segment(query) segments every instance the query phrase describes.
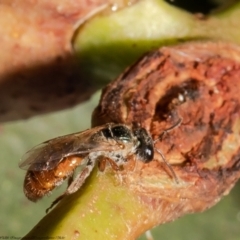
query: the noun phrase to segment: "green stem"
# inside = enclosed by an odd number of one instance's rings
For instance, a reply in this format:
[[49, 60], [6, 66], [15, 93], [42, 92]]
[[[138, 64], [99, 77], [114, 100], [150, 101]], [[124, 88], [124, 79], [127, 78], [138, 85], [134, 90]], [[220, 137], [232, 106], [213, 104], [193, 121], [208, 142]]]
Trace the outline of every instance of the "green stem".
[[112, 172], [103, 173], [99, 173], [95, 170], [91, 177], [87, 180], [82, 189], [75, 194], [69, 196], [64, 199], [48, 214], [22, 239], [34, 239], [34, 236], [51, 238], [61, 237], [64, 239], [79, 239], [83, 240], [96, 239], [134, 239], [154, 224], [143, 220], [147, 219], [149, 209], [140, 202], [138, 198], [132, 193], [121, 183], [120, 183]]

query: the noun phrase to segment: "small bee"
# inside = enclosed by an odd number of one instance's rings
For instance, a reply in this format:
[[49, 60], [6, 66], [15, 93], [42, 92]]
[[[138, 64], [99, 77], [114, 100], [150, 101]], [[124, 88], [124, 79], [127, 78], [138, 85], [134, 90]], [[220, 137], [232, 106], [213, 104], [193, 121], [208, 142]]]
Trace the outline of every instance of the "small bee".
[[[50, 192], [56, 187], [62, 184], [65, 179], [70, 179], [68, 187], [63, 195], [57, 198], [50, 207], [51, 208], [60, 200], [65, 196], [76, 192], [83, 184], [97, 163], [102, 172], [105, 168], [107, 161], [113, 169], [117, 170], [124, 165], [129, 157], [134, 155], [137, 159], [146, 163], [153, 161], [154, 151], [154, 143], [151, 136], [144, 128], [138, 127], [133, 127], [123, 124], [118, 124], [110, 123], [81, 132], [67, 135], [52, 139], [41, 144], [33, 148], [24, 155], [20, 162], [19, 167], [27, 170], [24, 182], [24, 193], [28, 199], [35, 202]], [[81, 170], [73, 180], [73, 172], [80, 166]]]

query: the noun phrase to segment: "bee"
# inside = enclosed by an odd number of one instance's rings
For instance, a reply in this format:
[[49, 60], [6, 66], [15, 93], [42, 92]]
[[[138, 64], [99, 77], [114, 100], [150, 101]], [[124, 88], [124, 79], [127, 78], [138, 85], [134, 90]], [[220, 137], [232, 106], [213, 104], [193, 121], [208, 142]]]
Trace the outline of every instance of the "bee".
[[[123, 124], [118, 124], [110, 123], [84, 131], [55, 138], [42, 143], [33, 148], [24, 155], [20, 162], [19, 167], [27, 170], [24, 182], [24, 193], [28, 199], [35, 202], [51, 192], [53, 189], [62, 184], [65, 179], [70, 179], [68, 186], [65, 192], [53, 202], [49, 209], [51, 208], [66, 195], [70, 195], [79, 190], [97, 163], [100, 170], [104, 172], [107, 161], [114, 170], [119, 170], [126, 162], [132, 156], [145, 163], [152, 161], [154, 156], [154, 143], [151, 136], [144, 128], [131, 126]], [[73, 180], [73, 175], [75, 170], [80, 167], [81, 169]]]

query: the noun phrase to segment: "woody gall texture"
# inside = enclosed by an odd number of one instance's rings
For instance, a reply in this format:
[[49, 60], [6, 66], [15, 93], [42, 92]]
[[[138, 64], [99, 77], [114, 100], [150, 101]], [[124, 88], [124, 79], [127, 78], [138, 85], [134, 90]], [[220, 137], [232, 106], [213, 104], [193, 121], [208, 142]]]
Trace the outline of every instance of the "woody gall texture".
[[107, 86], [103, 91], [100, 103], [93, 115], [93, 126], [107, 122], [122, 122], [130, 124], [140, 124], [150, 132], [154, 139], [158, 138], [164, 130], [174, 125], [178, 120], [182, 119], [181, 125], [166, 133], [156, 142], [155, 147], [160, 150], [171, 165], [177, 177], [178, 183], [169, 169], [163, 162], [162, 157], [155, 152], [155, 160], [147, 164], [137, 162], [134, 170], [129, 174], [128, 168], [123, 175], [123, 180], [149, 210], [149, 216], [147, 220], [152, 226], [173, 220], [187, 213], [192, 213], [202, 211], [216, 204], [224, 195], [228, 194], [240, 176], [240, 98], [239, 94], [240, 84], [239, 80], [240, 72], [240, 47], [219, 43], [190, 43], [174, 47], [165, 47], [147, 54], [134, 65], [125, 71], [118, 79]]
[[[192, 43], [171, 47], [165, 47], [147, 54], [104, 89], [100, 102], [93, 115], [93, 126], [111, 122], [140, 125], [146, 129], [156, 141], [155, 148], [161, 151], [171, 167], [167, 166], [156, 150], [154, 160], [146, 163], [132, 157], [128, 159], [121, 170], [115, 170], [108, 166], [103, 173], [95, 169], [82, 187], [74, 194], [67, 196], [28, 233], [24, 239], [28, 239], [37, 236], [50, 237], [63, 236], [68, 239], [123, 239], [130, 240], [135, 239], [147, 230], [157, 225], [174, 220], [183, 215], [202, 211], [214, 205], [225, 195], [230, 191], [240, 176], [240, 143], [239, 139], [240, 127], [239, 112], [240, 100], [239, 92], [240, 58], [240, 48], [235, 46], [221, 43]], [[176, 125], [182, 119], [181, 124], [169, 131], [162, 134], [164, 130]]]

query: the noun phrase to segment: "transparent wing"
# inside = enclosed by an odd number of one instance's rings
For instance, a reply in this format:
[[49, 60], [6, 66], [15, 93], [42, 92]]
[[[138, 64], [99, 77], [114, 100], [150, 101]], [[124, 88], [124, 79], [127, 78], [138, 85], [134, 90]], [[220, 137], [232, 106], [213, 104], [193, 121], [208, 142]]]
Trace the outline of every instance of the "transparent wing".
[[20, 161], [19, 166], [20, 168], [25, 169], [37, 171], [43, 171], [50, 170], [57, 166], [60, 161], [64, 158], [70, 156], [78, 155], [83, 157], [90, 152], [95, 151], [109, 151], [114, 150], [112, 146], [108, 144], [110, 143], [99, 141], [99, 137], [96, 137], [100, 130], [101, 130], [106, 126], [101, 126], [103, 127], [98, 127], [81, 132], [67, 135], [52, 139], [42, 143], [36, 146], [30, 150], [24, 155]]

